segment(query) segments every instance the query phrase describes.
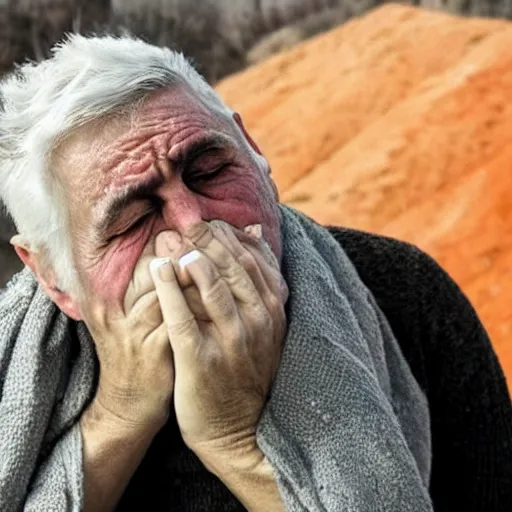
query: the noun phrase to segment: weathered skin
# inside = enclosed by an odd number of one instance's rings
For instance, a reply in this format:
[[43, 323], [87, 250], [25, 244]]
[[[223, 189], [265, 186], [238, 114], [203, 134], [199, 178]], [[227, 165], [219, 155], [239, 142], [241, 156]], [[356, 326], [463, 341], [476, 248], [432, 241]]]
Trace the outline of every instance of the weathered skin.
[[[94, 341], [99, 363], [99, 376], [95, 396], [80, 418], [84, 458], [84, 511], [113, 510], [153, 438], [169, 418], [171, 398], [183, 440], [209, 470], [219, 478], [249, 510], [283, 510], [272, 467], [256, 443], [256, 427], [276, 370], [286, 329], [285, 303], [288, 291], [278, 265], [281, 251], [277, 192], [268, 175], [269, 167], [244, 129], [239, 117], [207, 106], [184, 84], [150, 94], [136, 109], [85, 126], [63, 141], [53, 154], [53, 171], [61, 186], [69, 213], [68, 218], [73, 259], [82, 290], [60, 290], [55, 279], [56, 273], [18, 237], [15, 250], [32, 269], [51, 299], [72, 318], [84, 320]], [[273, 256], [261, 236], [271, 245]]]
[[[264, 159], [255, 156], [243, 131], [235, 122], [209, 110], [183, 85], [153, 94], [141, 110], [129, 119], [114, 119], [78, 131], [58, 148], [55, 155], [56, 172], [64, 187], [70, 211], [70, 230], [76, 268], [87, 295], [91, 293], [105, 301], [121, 302], [143, 248], [163, 230], [175, 230], [182, 233], [201, 220], [221, 219], [239, 228], [261, 222], [264, 236], [279, 259], [280, 252], [279, 220], [275, 194]], [[100, 226], [106, 215], [105, 209], [111, 199], [128, 188], [150, 185], [143, 197], [129, 202], [112, 224], [104, 229]], [[193, 143], [208, 135], [220, 136], [222, 131], [226, 140], [184, 165], [180, 160]], [[199, 178], [225, 165], [218, 175], [208, 180]]]

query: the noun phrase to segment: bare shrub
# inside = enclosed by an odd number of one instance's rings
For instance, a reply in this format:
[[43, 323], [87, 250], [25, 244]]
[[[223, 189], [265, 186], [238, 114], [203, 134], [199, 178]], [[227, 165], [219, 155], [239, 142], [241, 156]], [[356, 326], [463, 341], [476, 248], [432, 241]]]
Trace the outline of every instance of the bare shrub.
[[[262, 60], [301, 41], [341, 23], [353, 16], [361, 14], [386, 0], [0, 0], [0, 75], [12, 69], [14, 64], [28, 59], [37, 60], [45, 58], [54, 44], [67, 32], [101, 32], [121, 33], [126, 30], [152, 43], [168, 46], [181, 51], [191, 58], [200, 72], [212, 83], [251, 64]], [[512, 0], [410, 0], [401, 2], [461, 14], [512, 18]], [[15, 229], [0, 206], [0, 288], [8, 276], [20, 266], [8, 242]]]

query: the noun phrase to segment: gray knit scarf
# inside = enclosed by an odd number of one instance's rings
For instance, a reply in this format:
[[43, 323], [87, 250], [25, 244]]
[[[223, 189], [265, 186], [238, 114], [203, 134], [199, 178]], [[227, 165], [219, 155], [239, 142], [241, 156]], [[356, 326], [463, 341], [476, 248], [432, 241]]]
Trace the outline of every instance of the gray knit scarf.
[[[429, 416], [425, 398], [414, 379], [385, 318], [343, 251], [327, 230], [290, 208], [282, 206], [283, 271], [290, 290], [290, 297], [287, 305], [288, 329], [280, 367], [257, 431], [259, 445], [273, 464], [282, 497], [288, 511], [314, 512], [355, 511], [423, 512], [432, 510], [428, 489], [430, 458]], [[5, 512], [23, 510], [40, 512], [81, 510], [83, 497], [82, 447], [78, 419], [94, 392], [97, 368], [92, 340], [84, 325], [70, 320], [57, 309], [37, 284], [33, 275], [26, 269], [16, 276], [0, 298], [0, 511]]]

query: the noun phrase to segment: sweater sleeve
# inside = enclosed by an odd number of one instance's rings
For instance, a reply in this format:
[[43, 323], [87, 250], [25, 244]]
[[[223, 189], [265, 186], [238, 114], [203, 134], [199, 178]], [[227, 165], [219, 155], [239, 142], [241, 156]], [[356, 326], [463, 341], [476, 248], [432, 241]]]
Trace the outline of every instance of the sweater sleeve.
[[504, 375], [487, 334], [471, 304], [457, 285], [441, 267], [428, 255], [411, 245], [388, 238], [350, 230], [331, 228], [331, 232], [353, 261], [362, 279], [372, 292], [387, 318], [416, 378], [427, 395], [431, 419], [433, 456], [430, 492], [436, 512], [460, 510], [467, 512], [492, 512], [512, 509], [512, 406]]

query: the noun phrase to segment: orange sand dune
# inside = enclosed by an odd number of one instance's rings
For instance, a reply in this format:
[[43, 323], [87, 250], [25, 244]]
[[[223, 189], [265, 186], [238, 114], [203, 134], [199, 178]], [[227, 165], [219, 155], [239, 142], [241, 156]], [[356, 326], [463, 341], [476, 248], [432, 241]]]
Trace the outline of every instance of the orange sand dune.
[[241, 112], [248, 127], [270, 161], [283, 200], [324, 223], [338, 224], [381, 233], [413, 242], [432, 255], [447, 269], [473, 302], [489, 333], [512, 387], [512, 171], [512, 24], [506, 21], [461, 18], [390, 3], [331, 32], [220, 83], [217, 89], [229, 105]]

